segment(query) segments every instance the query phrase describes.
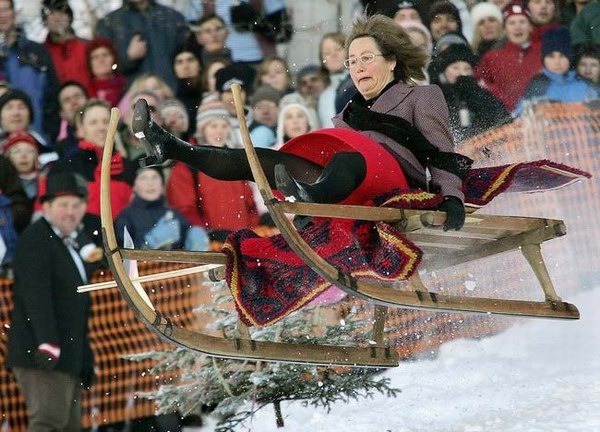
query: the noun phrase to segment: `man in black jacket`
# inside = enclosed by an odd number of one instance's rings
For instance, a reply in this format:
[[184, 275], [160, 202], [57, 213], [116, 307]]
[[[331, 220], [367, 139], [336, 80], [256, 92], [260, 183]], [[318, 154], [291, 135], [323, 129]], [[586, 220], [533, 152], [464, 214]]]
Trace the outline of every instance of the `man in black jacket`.
[[87, 188], [84, 180], [72, 173], [62, 173], [48, 177], [46, 194], [41, 197], [43, 208], [43, 217], [28, 227], [22, 234], [18, 242], [14, 263], [14, 307], [12, 311], [8, 342], [7, 366], [13, 369], [19, 387], [25, 398], [29, 419], [29, 431], [79, 431], [81, 427], [81, 385], [90, 386], [93, 378], [93, 356], [88, 337], [88, 319], [90, 311], [90, 297], [86, 294], [77, 294], [76, 287], [87, 282], [89, 269], [79, 253], [80, 247], [90, 243], [91, 239], [85, 239], [80, 231], [80, 225], [86, 210]]

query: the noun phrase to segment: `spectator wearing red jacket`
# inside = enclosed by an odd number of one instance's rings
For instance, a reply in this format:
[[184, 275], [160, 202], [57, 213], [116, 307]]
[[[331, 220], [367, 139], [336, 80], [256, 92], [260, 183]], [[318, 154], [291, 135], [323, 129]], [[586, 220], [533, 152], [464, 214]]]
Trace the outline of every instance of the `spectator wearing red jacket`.
[[118, 71], [118, 54], [114, 45], [110, 39], [103, 37], [97, 37], [88, 44], [86, 52], [86, 58], [87, 64], [91, 78], [90, 87], [90, 96], [107, 101], [113, 107], [117, 106], [127, 88], [127, 81], [124, 75]]
[[504, 47], [487, 52], [481, 60], [475, 71], [476, 78], [501, 101], [509, 112], [514, 109], [518, 101], [522, 97], [531, 78], [542, 69], [541, 54], [541, 42], [531, 40], [532, 25], [527, 10], [519, 4], [511, 3], [505, 7], [503, 11], [504, 25], [507, 41]]
[[61, 84], [67, 81], [77, 81], [88, 89], [90, 82], [90, 75], [86, 66], [86, 48], [88, 41], [77, 37], [72, 27], [73, 17], [73, 12], [66, 0], [44, 0], [41, 12], [43, 21], [48, 29], [48, 34], [44, 44], [50, 53], [54, 66], [58, 80]]

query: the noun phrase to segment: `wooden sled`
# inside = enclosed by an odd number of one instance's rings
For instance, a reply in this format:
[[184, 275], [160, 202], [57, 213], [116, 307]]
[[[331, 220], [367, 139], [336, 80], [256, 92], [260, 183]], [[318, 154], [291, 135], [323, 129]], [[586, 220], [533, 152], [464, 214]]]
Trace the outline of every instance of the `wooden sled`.
[[[534, 218], [469, 214], [462, 231], [444, 232], [441, 227], [445, 219], [445, 213], [431, 211], [284, 202], [275, 198], [260, 165], [249, 136], [238, 84], [232, 87], [244, 145], [254, 178], [272, 218], [289, 245], [314, 271], [345, 292], [374, 304], [373, 338], [377, 344], [368, 348], [276, 343], [251, 340], [248, 328], [239, 322], [239, 338], [229, 339], [211, 336], [176, 327], [170, 320], [155, 309], [139, 283], [129, 279], [123, 264], [123, 259], [152, 260], [216, 265], [207, 270], [213, 280], [224, 280], [225, 255], [221, 253], [176, 251], [157, 251], [118, 248], [114, 231], [110, 198], [110, 160], [119, 114], [116, 108], [112, 109], [109, 129], [104, 150], [101, 186], [101, 212], [105, 252], [111, 269], [121, 293], [140, 319], [162, 339], [204, 354], [226, 358], [276, 361], [323, 365], [339, 365], [369, 367], [390, 367], [398, 365], [398, 354], [384, 345], [383, 333], [388, 307], [398, 307], [443, 311], [488, 313], [506, 315], [568, 319], [579, 319], [579, 312], [575, 306], [562, 301], [555, 291], [541, 253], [541, 243], [566, 234], [565, 224], [558, 220]], [[389, 283], [356, 278], [336, 268], [313, 251], [300, 236], [285, 214], [346, 218], [373, 221], [386, 221], [402, 231], [425, 252], [420, 268], [432, 271], [517, 249], [521, 250], [539, 281], [545, 297], [543, 301], [529, 301], [447, 295], [428, 291], [417, 272], [409, 279], [413, 291], [398, 291]]]

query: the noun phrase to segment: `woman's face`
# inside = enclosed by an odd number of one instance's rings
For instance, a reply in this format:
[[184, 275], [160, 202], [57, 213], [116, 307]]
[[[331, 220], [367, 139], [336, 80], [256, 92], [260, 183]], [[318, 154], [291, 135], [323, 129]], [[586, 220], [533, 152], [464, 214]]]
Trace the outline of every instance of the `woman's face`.
[[80, 129], [80, 135], [84, 140], [92, 143], [99, 147], [103, 147], [107, 135], [110, 113], [110, 112], [106, 107], [100, 106], [94, 106], [87, 109], [81, 120]]
[[229, 123], [226, 119], [215, 119], [208, 122], [204, 127], [202, 133], [206, 144], [211, 145], [217, 147], [224, 147], [226, 142], [230, 137], [231, 131]]
[[502, 24], [499, 20], [494, 17], [487, 16], [481, 19], [477, 25], [477, 30], [479, 34], [482, 41], [491, 41], [500, 39], [502, 32]]
[[592, 57], [583, 56], [579, 61], [577, 67], [577, 73], [581, 76], [588, 79], [593, 82], [597, 84], [600, 82], [600, 60], [596, 58]]
[[277, 60], [272, 60], [269, 64], [266, 69], [265, 73], [260, 77], [261, 84], [268, 84], [277, 90], [283, 92], [287, 90], [289, 86], [289, 81], [288, 76], [286, 70], [286, 66], [281, 62]]
[[528, 8], [532, 22], [536, 25], [542, 25], [550, 23], [554, 20], [556, 10], [556, 6], [553, 0], [530, 0], [528, 4]]
[[344, 62], [344, 47], [334, 40], [330, 38], [325, 38], [321, 44], [321, 56], [323, 60], [324, 67], [331, 73], [336, 73], [342, 71], [344, 68], [343, 62]]
[[446, 67], [444, 74], [448, 83], [451, 84], [455, 84], [457, 79], [461, 76], [473, 76], [473, 71], [472, 66], [468, 62], [460, 61], [452, 63]]
[[186, 79], [195, 78], [199, 76], [201, 71], [200, 64], [196, 56], [190, 52], [186, 52], [184, 51], [177, 55], [174, 60], [174, 71], [177, 78], [182, 79]]
[[291, 107], [287, 109], [283, 117], [283, 127], [284, 133], [287, 137], [291, 139], [303, 134], [309, 132], [309, 125], [308, 118], [306, 114], [301, 108], [295, 107]]
[[225, 44], [228, 34], [225, 24], [218, 19], [210, 19], [202, 24], [199, 31], [196, 35], [196, 39], [199, 44], [203, 46], [203, 49], [210, 53], [219, 52], [225, 48]]
[[522, 15], [512, 15], [507, 18], [505, 22], [505, 31], [507, 39], [512, 43], [517, 45], [521, 45], [530, 41], [530, 36], [532, 28], [531, 24], [529, 20], [526, 16]]
[[[385, 86], [394, 80], [393, 71], [396, 65], [396, 60], [388, 60], [383, 57], [380, 50], [375, 41], [372, 37], [363, 37], [352, 40], [349, 49], [349, 60], [354, 60], [355, 64], [350, 67], [350, 74], [353, 82], [363, 97], [368, 100], [378, 96]], [[365, 64], [364, 60], [375, 55], [372, 61]]]
[[19, 174], [31, 174], [36, 168], [38, 153], [37, 148], [30, 143], [25, 141], [23, 142], [18, 142], [9, 148], [7, 155]]
[[432, 36], [435, 41], [439, 40], [442, 36], [450, 32], [454, 32], [458, 31], [459, 26], [457, 21], [453, 16], [449, 14], [444, 13], [442, 14], [438, 14], [433, 17], [430, 24], [430, 28]]
[[14, 99], [6, 103], [0, 114], [0, 125], [4, 132], [8, 132], [8, 133], [19, 130], [26, 130], [30, 124], [30, 112], [25, 103], [20, 100]]
[[162, 178], [156, 170], [152, 169], [145, 169], [137, 175], [134, 182], [134, 193], [141, 198], [147, 201], [155, 201], [159, 199], [163, 193], [163, 185]]
[[114, 69], [116, 69], [115, 60], [110, 50], [106, 47], [101, 46], [97, 48], [90, 53], [90, 60], [91, 70], [94, 77], [99, 78], [107, 78], [112, 76], [114, 72]]

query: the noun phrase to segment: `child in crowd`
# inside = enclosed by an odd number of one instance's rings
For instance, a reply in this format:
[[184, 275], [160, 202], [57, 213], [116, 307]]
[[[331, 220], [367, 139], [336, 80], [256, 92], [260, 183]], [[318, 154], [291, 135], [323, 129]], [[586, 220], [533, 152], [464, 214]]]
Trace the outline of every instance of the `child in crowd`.
[[533, 77], [528, 86], [523, 97], [519, 102], [513, 113], [514, 117], [522, 114], [524, 101], [534, 102], [538, 100], [565, 102], [583, 102], [599, 98], [599, 91], [598, 87], [578, 76], [576, 72], [571, 66], [571, 61], [573, 56], [570, 33], [566, 28], [558, 28], [545, 31], [542, 37], [542, 49], [543, 69], [541, 73]]
[[584, 44], [577, 46], [575, 58], [574, 62], [578, 75], [590, 81], [595, 84], [600, 84], [600, 46], [596, 44]]
[[267, 83], [257, 88], [253, 95], [249, 98], [252, 109], [253, 119], [249, 126], [250, 136], [254, 145], [257, 147], [269, 148], [274, 146], [276, 141], [276, 132], [278, 116], [278, 104], [282, 94]]
[[266, 57], [259, 65], [257, 69], [255, 88], [265, 84], [270, 85], [282, 94], [288, 93], [292, 91], [292, 78], [286, 61], [280, 57]]
[[90, 89], [90, 97], [106, 100], [113, 107], [117, 106], [122, 97], [126, 91], [127, 83], [125, 76], [118, 71], [118, 55], [115, 47], [110, 39], [103, 37], [99, 37], [89, 42], [86, 49], [89, 72], [91, 76]]
[[32, 206], [38, 194], [38, 179], [40, 172], [40, 167], [38, 161], [40, 146], [34, 137], [24, 131], [15, 131], [10, 134], [7, 139], [4, 148], [4, 153], [10, 160], [17, 170], [21, 184]]
[[440, 75], [441, 88], [449, 108], [451, 130], [456, 143], [510, 120], [510, 115], [499, 100], [487, 90], [479, 86], [473, 75], [473, 69], [478, 59], [467, 45], [450, 45], [438, 58], [438, 70], [442, 71]]
[[[208, 230], [210, 236], [213, 232], [224, 231], [232, 231], [247, 227], [255, 227], [258, 223], [258, 216], [252, 190], [246, 181], [227, 181], [217, 180], [203, 173], [192, 169], [182, 162], [176, 162], [171, 173], [167, 186], [167, 198], [172, 207], [180, 211], [190, 223]], [[211, 97], [200, 105], [196, 119], [196, 137], [198, 144], [219, 147], [238, 147], [229, 119], [230, 115], [221, 102]]]
[[280, 108], [277, 130], [277, 148], [281, 147], [286, 142], [291, 139], [315, 129], [315, 125], [306, 106], [301, 103], [293, 102], [282, 106]]
[[134, 195], [132, 202], [121, 212], [115, 221], [115, 227], [118, 244], [123, 245], [125, 228], [126, 228], [136, 248], [169, 250], [173, 249], [200, 250], [208, 250], [208, 238], [204, 230], [196, 226], [190, 227], [189, 223], [178, 211], [171, 208], [166, 202], [164, 191], [165, 182], [161, 169], [157, 167], [139, 169], [136, 173], [133, 189]]

